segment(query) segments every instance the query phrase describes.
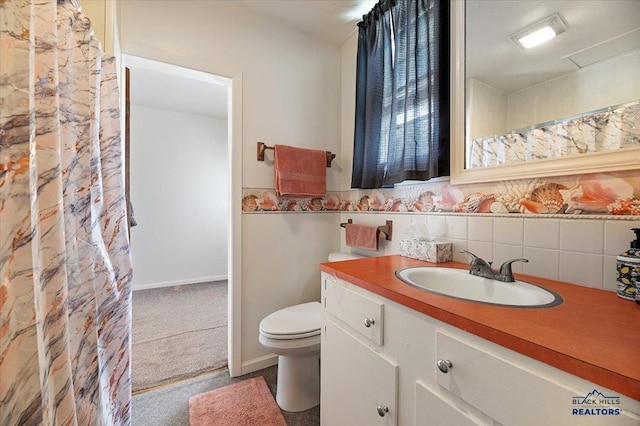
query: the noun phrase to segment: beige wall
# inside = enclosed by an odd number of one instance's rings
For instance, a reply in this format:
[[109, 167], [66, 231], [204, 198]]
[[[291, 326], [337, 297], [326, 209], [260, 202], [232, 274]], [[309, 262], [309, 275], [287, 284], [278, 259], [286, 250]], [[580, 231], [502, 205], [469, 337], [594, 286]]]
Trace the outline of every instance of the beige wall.
[[356, 54], [357, 50], [358, 36], [356, 31], [343, 45], [341, 51], [341, 83], [342, 87], [341, 110], [341, 136], [342, 140], [341, 153], [341, 157], [343, 158], [344, 170], [342, 174], [341, 189], [344, 190], [350, 189], [352, 173], [353, 149], [354, 126], [355, 114], [355, 81], [357, 62]]
[[94, 32], [94, 36], [98, 38], [103, 44], [105, 39], [105, 26], [106, 0], [81, 0], [82, 11], [91, 21]]
[[104, 53], [115, 54], [117, 58], [120, 54], [117, 34], [116, 15], [116, 7], [115, 0], [78, 0], [83, 12], [91, 21], [94, 32], [94, 36], [101, 41]]
[[469, 78], [467, 81], [467, 109], [474, 112], [473, 116], [467, 117], [469, 136], [465, 139], [470, 142], [476, 138], [504, 132], [507, 127], [507, 96], [498, 90], [475, 79]]
[[131, 140], [130, 147], [131, 197], [138, 225], [132, 228], [130, 233], [132, 258], [135, 270], [133, 281], [133, 290], [227, 279], [228, 198], [227, 119], [192, 114], [131, 104]]
[[[242, 74], [243, 107], [242, 122], [242, 158], [234, 161], [233, 168], [242, 165], [242, 187], [273, 188], [273, 163], [256, 161], [256, 142], [277, 143], [340, 152], [340, 48], [289, 29], [229, 2], [127, 0], [120, 3], [120, 40], [123, 53], [230, 77]], [[275, 360], [257, 341], [259, 321], [269, 313], [288, 305], [319, 299], [320, 272], [317, 265], [325, 260], [329, 251], [339, 248], [339, 215], [276, 214], [272, 215], [242, 215], [242, 354], [243, 372], [248, 372]], [[328, 189], [339, 189], [341, 171], [347, 167], [339, 156], [328, 171]]]
[[640, 73], [636, 70], [640, 69], [640, 49], [584, 68], [557, 78], [552, 79], [508, 95], [507, 124], [503, 130], [517, 129], [528, 126], [591, 111], [609, 106], [616, 105], [640, 99]]

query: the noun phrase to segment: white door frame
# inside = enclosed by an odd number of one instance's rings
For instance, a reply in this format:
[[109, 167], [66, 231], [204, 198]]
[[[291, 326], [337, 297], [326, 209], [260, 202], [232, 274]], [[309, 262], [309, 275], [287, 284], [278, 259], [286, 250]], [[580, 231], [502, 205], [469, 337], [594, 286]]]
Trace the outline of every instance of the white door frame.
[[[242, 251], [241, 247], [242, 235], [242, 211], [241, 207], [242, 185], [242, 73], [229, 77], [182, 67], [126, 54], [122, 54], [122, 67], [141, 68], [197, 79], [228, 87], [228, 155], [229, 181], [228, 248], [228, 366], [232, 378], [242, 375], [241, 326], [241, 295]], [[122, 99], [124, 99], [124, 84], [121, 84]]]
[[231, 96], [228, 96], [229, 102], [229, 186], [229, 201], [230, 215], [228, 246], [228, 271], [229, 275], [228, 300], [228, 364], [231, 377], [236, 377], [242, 375], [242, 332], [242, 245], [242, 210], [241, 206], [242, 200], [242, 149], [243, 145], [242, 132], [242, 94], [243, 77], [241, 73], [231, 77]]

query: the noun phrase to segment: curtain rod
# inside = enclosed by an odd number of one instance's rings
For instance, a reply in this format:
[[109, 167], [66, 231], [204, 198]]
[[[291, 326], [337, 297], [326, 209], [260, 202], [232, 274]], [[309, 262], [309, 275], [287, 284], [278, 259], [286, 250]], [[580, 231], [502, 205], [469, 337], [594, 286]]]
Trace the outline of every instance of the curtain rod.
[[381, 14], [385, 12], [396, 5], [397, 0], [379, 0], [372, 8], [369, 12], [364, 15], [362, 20], [356, 24], [357, 27], [365, 27], [365, 28], [369, 25], [371, 20], [377, 20]]

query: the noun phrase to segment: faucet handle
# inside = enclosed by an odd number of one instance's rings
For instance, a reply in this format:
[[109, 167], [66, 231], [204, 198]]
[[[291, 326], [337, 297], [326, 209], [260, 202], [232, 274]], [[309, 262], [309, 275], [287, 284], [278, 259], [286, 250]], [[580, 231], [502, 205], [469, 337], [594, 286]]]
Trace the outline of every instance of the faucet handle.
[[465, 250], [460, 250], [460, 253], [464, 253], [468, 254], [472, 256], [472, 261], [475, 261], [477, 259], [481, 259], [473, 253], [469, 251]]
[[479, 276], [481, 277], [495, 279], [496, 274], [491, 267], [491, 262], [488, 262], [481, 258], [470, 252], [465, 250], [461, 250], [461, 253], [466, 253], [472, 256], [472, 259], [469, 265], [470, 267], [469, 274]]
[[521, 262], [528, 263], [530, 260], [523, 258], [518, 258], [514, 259], [508, 260], [502, 264], [499, 271], [500, 275], [504, 277], [506, 281], [510, 282], [514, 282], [515, 278], [513, 277], [512, 268], [512, 263], [517, 262]]
[[479, 264], [481, 263], [490, 266], [494, 262], [486, 261], [480, 257], [469, 251], [465, 250], [461, 250], [460, 253], [464, 253], [468, 254], [472, 256], [472, 261], [471, 259], [470, 265]]

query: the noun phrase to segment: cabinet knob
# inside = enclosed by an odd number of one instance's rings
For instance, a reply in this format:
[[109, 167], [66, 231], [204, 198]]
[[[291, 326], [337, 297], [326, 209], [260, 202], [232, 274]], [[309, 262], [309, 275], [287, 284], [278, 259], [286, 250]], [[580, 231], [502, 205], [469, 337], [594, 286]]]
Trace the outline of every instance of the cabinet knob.
[[453, 365], [450, 360], [446, 359], [439, 359], [437, 362], [438, 369], [443, 373], [445, 373], [445, 374], [449, 372], [449, 370], [453, 368]]
[[378, 405], [377, 407], [377, 411], [380, 417], [385, 417], [386, 413], [388, 413], [389, 410], [387, 406], [383, 405]]
[[366, 328], [370, 328], [371, 326], [371, 325], [375, 324], [375, 323], [374, 319], [370, 318], [365, 318], [364, 320], [364, 324]]

